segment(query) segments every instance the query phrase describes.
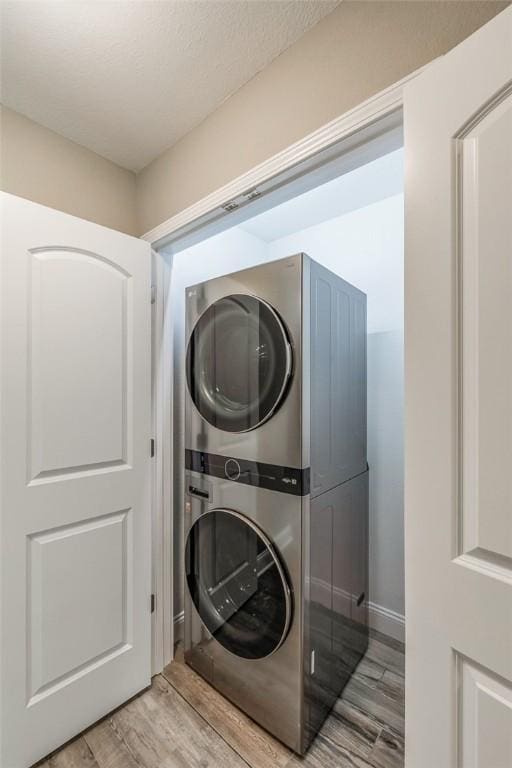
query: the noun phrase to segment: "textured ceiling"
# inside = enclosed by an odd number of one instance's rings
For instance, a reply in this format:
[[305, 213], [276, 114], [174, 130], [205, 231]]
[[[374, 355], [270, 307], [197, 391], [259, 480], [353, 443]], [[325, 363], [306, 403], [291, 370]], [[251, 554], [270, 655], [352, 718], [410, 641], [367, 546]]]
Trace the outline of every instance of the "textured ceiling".
[[90, 2], [67, 0], [42, 2], [1, 2], [1, 97], [2, 103], [126, 168], [138, 171], [201, 121], [225, 99], [251, 78], [337, 5], [339, 0], [163, 0], [156, 2], [135, 0]]

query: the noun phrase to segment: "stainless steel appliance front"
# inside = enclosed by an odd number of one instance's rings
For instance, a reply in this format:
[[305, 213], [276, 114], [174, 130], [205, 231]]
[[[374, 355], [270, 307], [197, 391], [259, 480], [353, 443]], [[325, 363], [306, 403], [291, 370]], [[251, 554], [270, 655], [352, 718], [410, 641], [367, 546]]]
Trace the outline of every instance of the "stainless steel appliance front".
[[185, 417], [186, 449], [248, 459], [298, 468], [302, 467], [302, 326], [303, 256], [301, 254], [212, 280], [186, 289], [187, 406]]
[[185, 660], [217, 689], [277, 737], [298, 752], [303, 751], [303, 677], [303, 633], [302, 518], [303, 506], [310, 498], [268, 490], [194, 472], [187, 472], [185, 530], [186, 549], [185, 640]]
[[185, 535], [186, 541], [185, 660], [246, 713], [297, 752], [304, 754], [367, 646], [368, 563], [367, 559], [368, 481], [366, 455], [366, 295], [302, 254], [209, 281], [187, 289], [187, 384], [185, 430]]

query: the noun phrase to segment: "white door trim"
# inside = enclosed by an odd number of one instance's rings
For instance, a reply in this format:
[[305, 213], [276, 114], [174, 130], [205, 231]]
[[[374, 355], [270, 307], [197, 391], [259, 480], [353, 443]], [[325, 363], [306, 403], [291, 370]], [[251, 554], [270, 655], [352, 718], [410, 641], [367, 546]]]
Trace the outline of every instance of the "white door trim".
[[[254, 188], [285, 172], [395, 112], [402, 109], [404, 87], [434, 62], [431, 62], [375, 95], [227, 184], [218, 189], [146, 233], [141, 237], [150, 242], [154, 250], [177, 238], [181, 230], [196, 222], [200, 226], [200, 219], [218, 210], [220, 215], [224, 207], [235, 198], [246, 195]], [[172, 411], [168, 411], [166, 425], [157, 425], [161, 430], [157, 441], [156, 464], [157, 476], [167, 478], [168, 488], [164, 487], [163, 518], [155, 517], [157, 525], [153, 533], [155, 541], [165, 542], [164, 549], [153, 546], [153, 551], [164, 558], [164, 564], [154, 563], [154, 570], [167, 574], [164, 580], [162, 594], [156, 594], [157, 615], [162, 605], [167, 609], [165, 618], [156, 617], [154, 627], [164, 635], [158, 642], [163, 649], [162, 657], [153, 659], [153, 675], [173, 659], [172, 532], [173, 528], [172, 487], [170, 476], [172, 449]], [[170, 403], [172, 361], [167, 365], [161, 365], [156, 374], [163, 378], [155, 388], [156, 397], [163, 397]], [[168, 255], [156, 253], [157, 260], [167, 261], [167, 269], [156, 270], [157, 279], [163, 279], [166, 283], [157, 287], [157, 304], [163, 294], [167, 295], [171, 276]], [[154, 338], [154, 342], [161, 343], [165, 338], [166, 350], [170, 348], [172, 338], [171, 313], [160, 310], [159, 314], [164, 323], [160, 338]], [[162, 405], [156, 405], [156, 412], [162, 412]]]
[[173, 394], [172, 371], [172, 327], [168, 315], [168, 303], [172, 258], [153, 251], [152, 268], [152, 422], [155, 456], [152, 483], [152, 554], [153, 558], [152, 575], [152, 590], [155, 597], [152, 625], [152, 675], [158, 674], [173, 657], [174, 646], [173, 591], [174, 586], [172, 549], [173, 545], [172, 527], [173, 523], [172, 444], [172, 406]]
[[430, 64], [417, 70], [335, 119], [218, 189], [144, 234], [142, 238], [150, 242], [153, 248], [161, 247], [163, 242], [174, 236], [179, 230], [218, 208], [222, 208], [234, 198], [244, 194], [320, 152], [397, 110], [401, 109], [403, 104], [403, 92], [405, 85], [427, 68]]

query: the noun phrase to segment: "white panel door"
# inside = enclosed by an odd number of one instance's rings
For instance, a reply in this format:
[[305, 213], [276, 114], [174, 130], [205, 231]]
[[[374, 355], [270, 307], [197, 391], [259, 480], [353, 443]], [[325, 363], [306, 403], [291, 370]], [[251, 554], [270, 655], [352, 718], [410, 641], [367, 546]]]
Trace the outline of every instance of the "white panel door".
[[1, 768], [25, 768], [150, 684], [150, 504], [149, 489], [150, 387], [150, 246], [145, 242], [4, 193], [2, 197], [1, 324], [1, 718], [0, 761]]
[[432, 66], [405, 89], [406, 216], [406, 684], [406, 768], [512, 768], [512, 11], [510, 7]]

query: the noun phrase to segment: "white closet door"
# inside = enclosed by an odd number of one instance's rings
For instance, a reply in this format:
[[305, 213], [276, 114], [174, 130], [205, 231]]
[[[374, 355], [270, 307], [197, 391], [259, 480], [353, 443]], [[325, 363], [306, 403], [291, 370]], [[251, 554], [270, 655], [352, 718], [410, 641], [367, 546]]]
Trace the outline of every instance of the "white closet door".
[[512, 11], [509, 7], [407, 86], [405, 97], [406, 213], [406, 541], [406, 767], [411, 768], [510, 768], [512, 764]]
[[26, 768], [150, 683], [150, 504], [149, 487], [150, 389], [150, 246], [142, 241], [4, 193], [2, 199], [1, 324], [1, 720], [0, 765], [4, 768]]

